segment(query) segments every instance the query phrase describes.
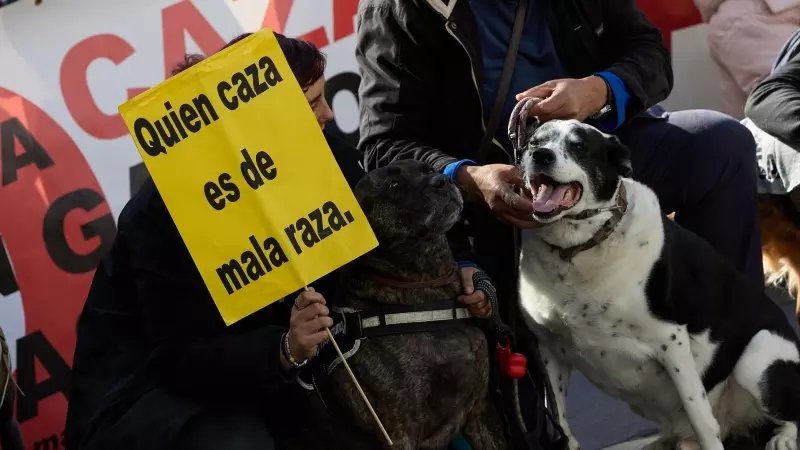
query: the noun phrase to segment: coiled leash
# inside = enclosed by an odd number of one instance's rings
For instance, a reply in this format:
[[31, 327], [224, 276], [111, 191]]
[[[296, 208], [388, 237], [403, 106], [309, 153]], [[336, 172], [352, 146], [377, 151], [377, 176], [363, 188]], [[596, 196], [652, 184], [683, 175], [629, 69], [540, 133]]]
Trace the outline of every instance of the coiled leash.
[[528, 97], [522, 99], [517, 103], [512, 111], [509, 121], [508, 128], [508, 135], [512, 145], [514, 161], [515, 165], [519, 165], [522, 154], [527, 146], [531, 135], [541, 125], [537, 118], [534, 123], [530, 125], [532, 128], [531, 133], [528, 132], [528, 120], [531, 108], [542, 100], [536, 97]]

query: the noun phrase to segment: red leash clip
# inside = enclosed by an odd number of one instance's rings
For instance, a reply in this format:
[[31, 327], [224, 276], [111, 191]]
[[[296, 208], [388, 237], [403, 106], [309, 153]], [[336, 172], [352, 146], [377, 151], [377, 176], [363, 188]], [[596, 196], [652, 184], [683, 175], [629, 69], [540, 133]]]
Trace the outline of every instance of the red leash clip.
[[519, 353], [512, 353], [511, 350], [510, 341], [507, 337], [505, 347], [498, 343], [496, 346], [497, 358], [500, 368], [502, 374], [511, 378], [519, 379], [525, 376], [527, 361], [525, 356]]

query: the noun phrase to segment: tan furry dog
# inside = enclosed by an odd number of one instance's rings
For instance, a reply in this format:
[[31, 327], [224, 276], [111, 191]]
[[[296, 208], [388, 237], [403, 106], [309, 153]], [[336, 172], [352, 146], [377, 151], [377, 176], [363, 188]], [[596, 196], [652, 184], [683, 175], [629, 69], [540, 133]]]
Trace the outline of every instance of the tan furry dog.
[[[759, 196], [758, 210], [761, 227], [762, 251], [765, 276], [769, 285], [783, 279], [789, 292], [796, 300], [796, 320], [800, 325], [800, 300], [798, 300], [798, 283], [800, 283], [800, 231], [788, 216], [778, 195], [763, 194]], [[800, 192], [796, 192], [790, 195], [794, 204], [800, 203]]]

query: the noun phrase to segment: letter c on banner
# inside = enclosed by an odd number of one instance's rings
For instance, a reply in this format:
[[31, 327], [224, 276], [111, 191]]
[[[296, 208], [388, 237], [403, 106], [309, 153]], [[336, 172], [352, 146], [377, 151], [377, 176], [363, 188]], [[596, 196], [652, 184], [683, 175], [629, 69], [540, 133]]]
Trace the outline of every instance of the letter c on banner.
[[97, 59], [107, 59], [117, 65], [121, 63], [134, 53], [134, 48], [121, 37], [110, 34], [102, 34], [89, 37], [72, 47], [65, 56], [61, 66], [60, 75], [60, 86], [68, 110], [76, 122], [85, 132], [98, 139], [115, 139], [129, 133], [119, 113], [107, 114], [100, 110], [93, 98], [88, 85], [87, 70], [90, 64]]

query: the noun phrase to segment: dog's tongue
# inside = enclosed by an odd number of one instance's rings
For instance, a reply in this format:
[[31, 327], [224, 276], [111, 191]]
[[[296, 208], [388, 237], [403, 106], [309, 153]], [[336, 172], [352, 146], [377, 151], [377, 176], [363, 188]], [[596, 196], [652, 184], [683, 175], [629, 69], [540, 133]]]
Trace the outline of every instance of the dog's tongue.
[[548, 213], [553, 211], [560, 206], [566, 192], [570, 186], [565, 184], [554, 188], [550, 185], [541, 185], [538, 192], [535, 196], [533, 203], [534, 210], [538, 212]]

